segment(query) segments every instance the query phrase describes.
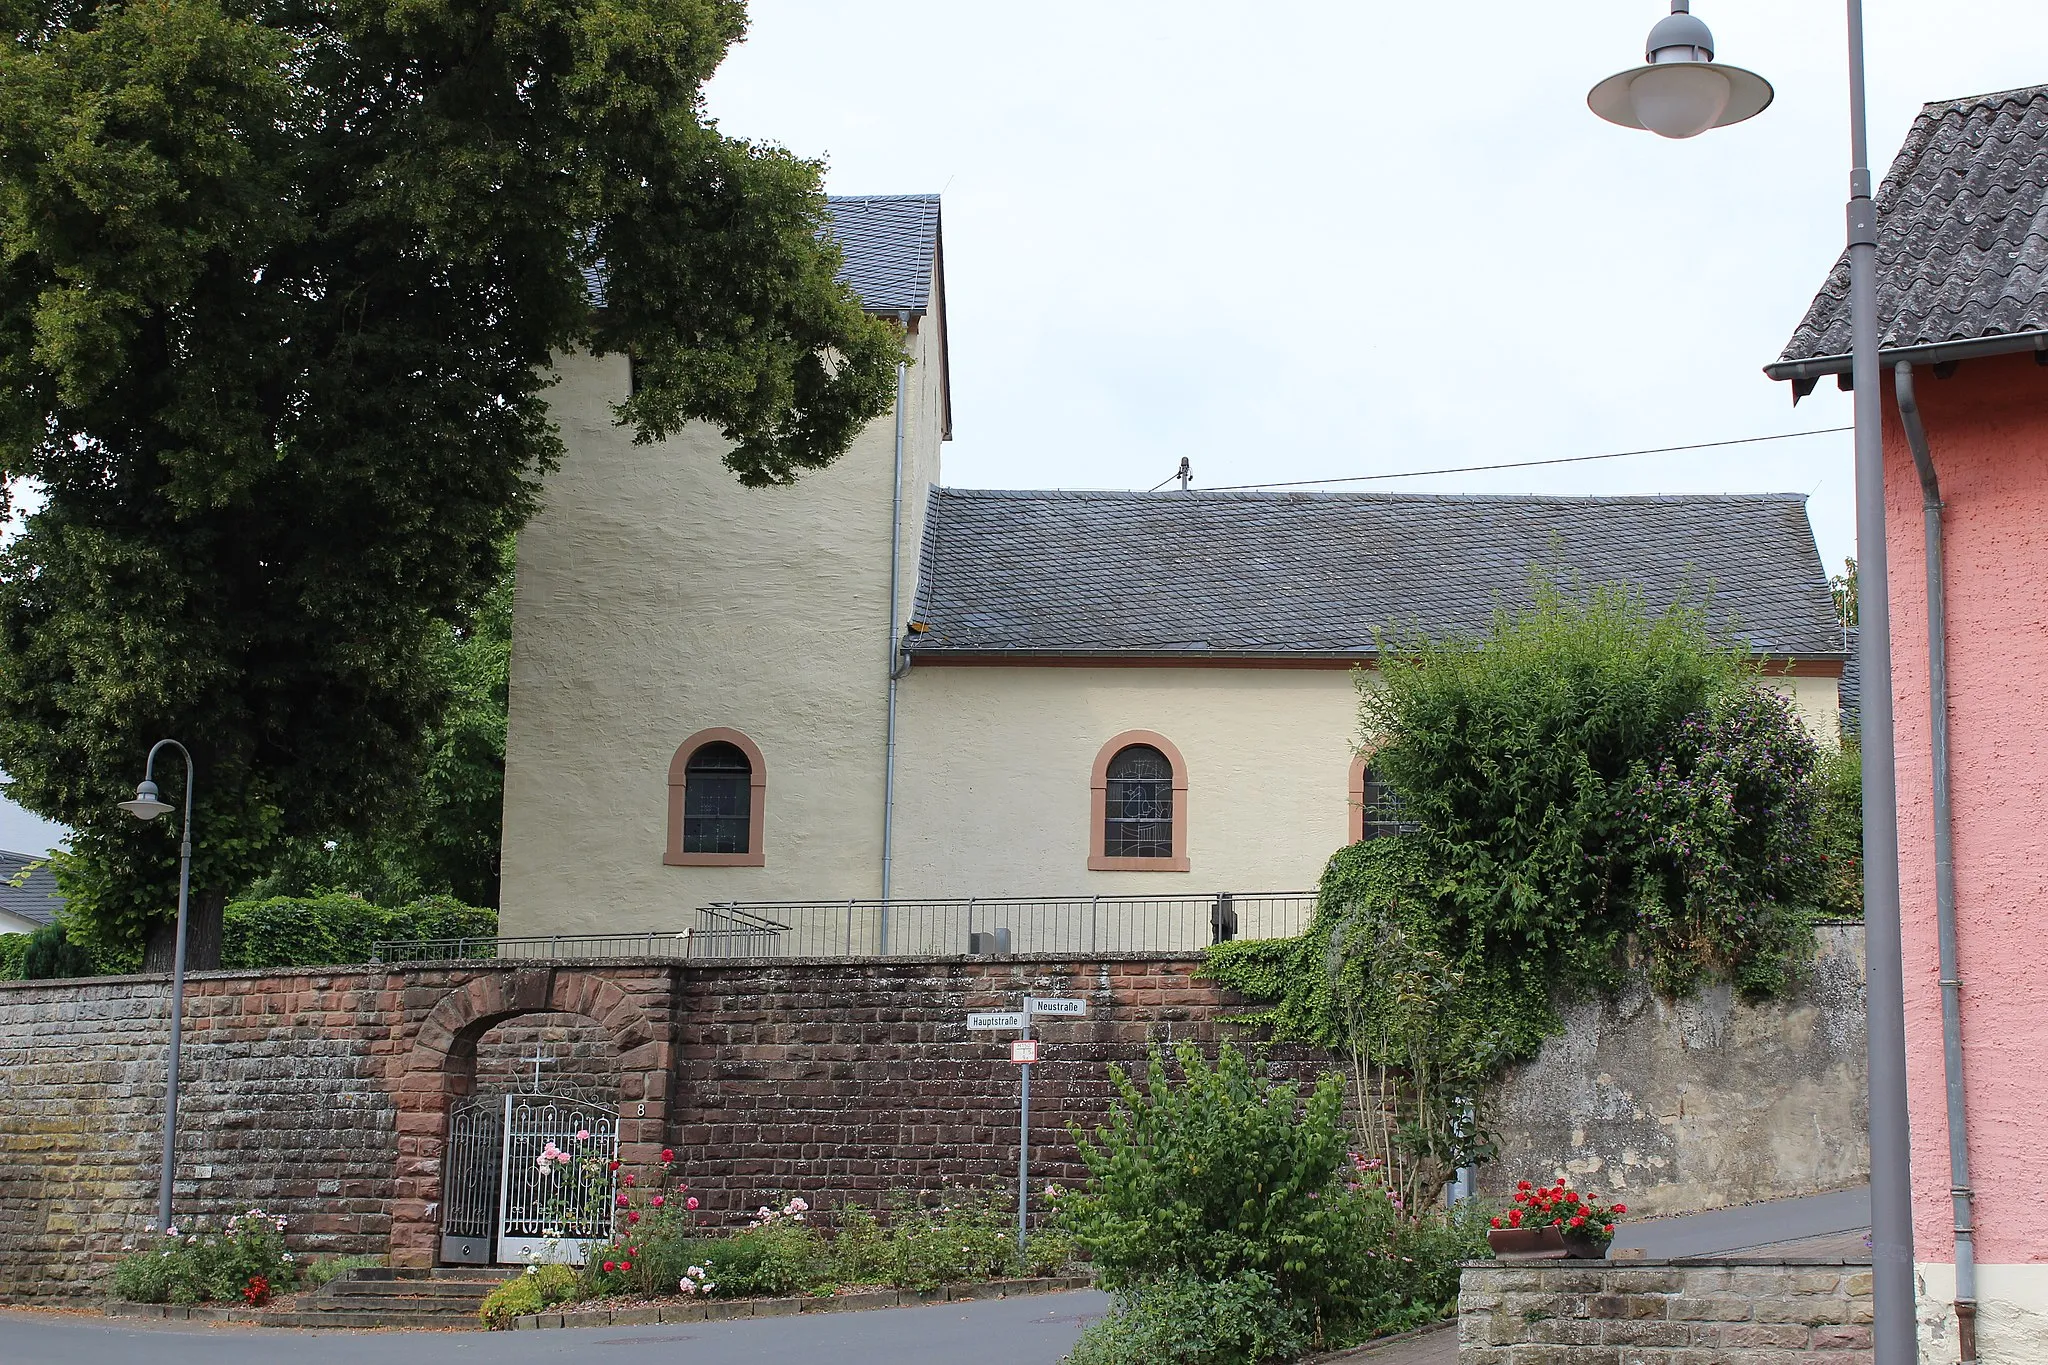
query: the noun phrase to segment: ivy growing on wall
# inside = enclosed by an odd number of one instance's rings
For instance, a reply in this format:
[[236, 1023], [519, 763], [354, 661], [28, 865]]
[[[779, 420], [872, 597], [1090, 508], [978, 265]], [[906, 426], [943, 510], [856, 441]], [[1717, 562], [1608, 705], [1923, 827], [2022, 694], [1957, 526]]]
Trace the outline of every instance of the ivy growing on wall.
[[1405, 1185], [1426, 1198], [1459, 1165], [1487, 1154], [1484, 1117], [1476, 1108], [1486, 1080], [1507, 1063], [1531, 1057], [1559, 1026], [1558, 1006], [1616, 986], [1631, 951], [1642, 954], [1659, 988], [1678, 993], [1717, 978], [1758, 996], [1788, 989], [1810, 955], [1814, 909], [1831, 899], [1822, 841], [1822, 756], [1784, 699], [1766, 686], [1742, 649], [1715, 639], [1704, 607], [1684, 602], [1656, 614], [1621, 588], [1568, 589], [1539, 580], [1532, 607], [1500, 613], [1485, 634], [1467, 640], [1383, 640], [1378, 675], [1360, 675], [1362, 743], [1415, 832], [1356, 844], [1331, 859], [1310, 928], [1297, 939], [1223, 945], [1213, 951], [1208, 973], [1266, 1007], [1251, 1018], [1280, 1039], [1314, 1042], [1349, 1054], [1365, 1129]]

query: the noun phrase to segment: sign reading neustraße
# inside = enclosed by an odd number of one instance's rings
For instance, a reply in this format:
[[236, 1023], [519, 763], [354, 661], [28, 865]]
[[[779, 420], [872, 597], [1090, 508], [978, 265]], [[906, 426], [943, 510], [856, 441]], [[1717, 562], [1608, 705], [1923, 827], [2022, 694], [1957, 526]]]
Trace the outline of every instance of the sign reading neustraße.
[[1086, 1000], [1078, 998], [1048, 998], [1026, 997], [1025, 1009], [1032, 1015], [1060, 1017], [1085, 1017], [1087, 1013]]

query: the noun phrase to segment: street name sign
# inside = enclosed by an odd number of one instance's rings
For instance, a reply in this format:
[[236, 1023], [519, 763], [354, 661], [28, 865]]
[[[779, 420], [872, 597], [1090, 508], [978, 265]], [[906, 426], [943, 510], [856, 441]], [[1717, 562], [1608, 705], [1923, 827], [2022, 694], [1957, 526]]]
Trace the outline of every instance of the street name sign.
[[1020, 1011], [999, 1012], [970, 1012], [967, 1016], [967, 1029], [974, 1031], [996, 1031], [1024, 1028], [1026, 1015]]
[[1025, 1009], [1032, 1015], [1056, 1017], [1085, 1017], [1087, 1013], [1087, 1002], [1082, 998], [1042, 998], [1026, 997]]

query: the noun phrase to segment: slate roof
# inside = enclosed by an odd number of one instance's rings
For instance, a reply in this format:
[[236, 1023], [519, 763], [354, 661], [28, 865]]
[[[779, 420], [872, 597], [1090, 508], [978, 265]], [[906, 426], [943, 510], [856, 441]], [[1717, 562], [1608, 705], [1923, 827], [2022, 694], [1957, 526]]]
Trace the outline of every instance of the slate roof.
[[1759, 495], [1593, 498], [1262, 492], [1032, 492], [939, 488], [929, 508], [914, 621], [928, 627], [907, 645], [913, 654], [1370, 657], [1381, 628], [1420, 629], [1439, 638], [1484, 630], [1497, 607], [1531, 601], [1531, 568], [1635, 586], [1658, 608], [1686, 594], [1711, 593], [1711, 618], [1762, 652], [1781, 657], [1841, 658], [1842, 637], [1801, 495]]
[[[1878, 271], [1881, 347], [1887, 351], [2048, 332], [2048, 84], [1924, 105], [1875, 197], [1879, 220]], [[1780, 380], [1806, 375], [1846, 371], [1850, 346], [1846, 250], [1768, 374]]]
[[[929, 310], [931, 284], [939, 251], [940, 199], [938, 195], [890, 195], [886, 196], [829, 196], [830, 234], [842, 249], [842, 264], [837, 276], [852, 287], [869, 312], [893, 315], [906, 311], [920, 316]], [[605, 264], [601, 261], [583, 271], [588, 298], [595, 306], [604, 307], [606, 292]]]
[[894, 314], [903, 311], [922, 315], [928, 309], [940, 234], [940, 198], [936, 194], [850, 197], [837, 195], [827, 200], [832, 219], [831, 235], [842, 248], [843, 262], [839, 274], [861, 298], [869, 312]]
[[[0, 909], [41, 925], [51, 924], [63, 901], [46, 859], [40, 856], [0, 851]], [[17, 887], [13, 883], [29, 864], [38, 864]]]

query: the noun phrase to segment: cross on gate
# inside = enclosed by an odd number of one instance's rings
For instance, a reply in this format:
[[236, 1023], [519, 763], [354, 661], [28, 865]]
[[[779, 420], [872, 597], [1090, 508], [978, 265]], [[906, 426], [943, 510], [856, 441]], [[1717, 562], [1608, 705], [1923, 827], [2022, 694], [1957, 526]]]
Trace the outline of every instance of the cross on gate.
[[534, 1069], [533, 1093], [539, 1094], [541, 1082], [540, 1077], [540, 1069], [543, 1063], [548, 1059], [541, 1044], [536, 1041], [536, 1050], [534, 1056], [521, 1060], [532, 1061]]

